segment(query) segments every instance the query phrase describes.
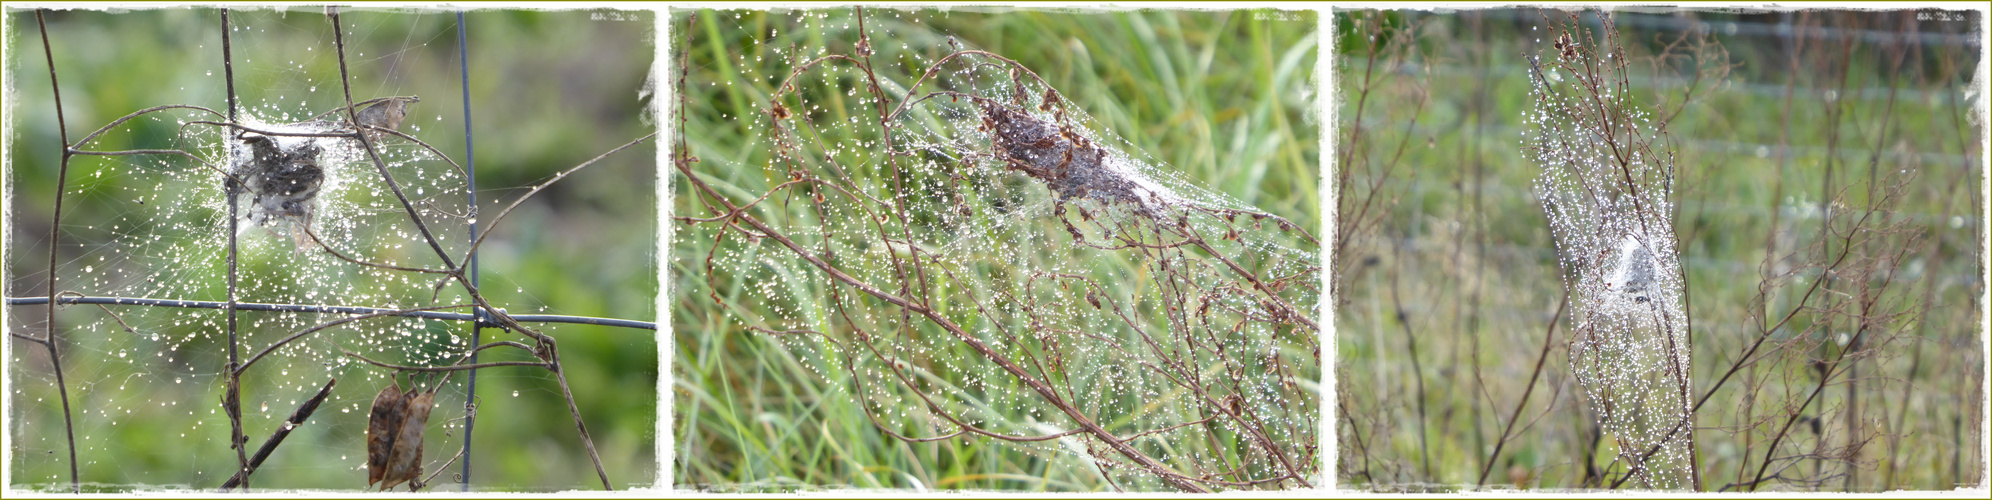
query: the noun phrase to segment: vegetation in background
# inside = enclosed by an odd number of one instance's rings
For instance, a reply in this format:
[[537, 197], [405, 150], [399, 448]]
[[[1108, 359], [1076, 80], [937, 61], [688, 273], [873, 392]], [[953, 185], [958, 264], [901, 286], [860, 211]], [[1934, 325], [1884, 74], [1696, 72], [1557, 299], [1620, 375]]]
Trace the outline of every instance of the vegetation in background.
[[[514, 314], [539, 313], [650, 320], [656, 317], [654, 145], [640, 144], [551, 185], [492, 229], [488, 219], [535, 184], [648, 132], [638, 94], [653, 57], [647, 13], [636, 22], [606, 22], [600, 12], [481, 11], [468, 13], [469, 81], [476, 133], [480, 230], [495, 231], [481, 248], [482, 293]], [[123, 331], [109, 313], [92, 306], [69, 306], [58, 311], [64, 365], [77, 415], [80, 475], [90, 491], [217, 487], [237, 467], [227, 418], [217, 410], [225, 345], [209, 324], [219, 311], [190, 312], [192, 321], [137, 321], [149, 314], [115, 307], [141, 334]], [[72, 140], [127, 113], [162, 104], [192, 104], [226, 111], [218, 10], [178, 8], [116, 12], [47, 11], [48, 29]], [[328, 366], [288, 360], [285, 368], [245, 376], [246, 430], [252, 449], [331, 374], [339, 379], [330, 399], [255, 474], [255, 488], [358, 489], [366, 484], [364, 436], [368, 406], [390, 372], [355, 363]], [[344, 13], [354, 99], [419, 94], [402, 129], [461, 162], [465, 160], [455, 12], [357, 9]], [[501, 367], [480, 371], [471, 488], [501, 491], [599, 487], [554, 377], [541, 368]], [[566, 324], [542, 330], [559, 339], [565, 372], [609, 475], [618, 488], [654, 482], [657, 358], [651, 331]], [[32, 11], [8, 10], [12, 141], [9, 154], [8, 297], [40, 295], [45, 282], [49, 215], [61, 147], [39, 30]], [[233, 10], [236, 85], [246, 110], [291, 112], [296, 120], [343, 104], [331, 31], [322, 8]], [[15, 340], [9, 360], [13, 487], [67, 490], [69, 478], [61, 412], [46, 357], [39, 346]], [[72, 162], [64, 234], [89, 235], [87, 224], [145, 210], [133, 201], [203, 198], [163, 191], [175, 166], [169, 160], [79, 157]], [[469, 339], [466, 324], [440, 321], [415, 329], [364, 322], [319, 334], [313, 356], [338, 346], [402, 345], [411, 362]], [[464, 376], [460, 373], [437, 395], [426, 455], [432, 473], [463, 444]], [[113, 131], [88, 149], [173, 148], [179, 124], [145, 119]], [[66, 243], [59, 251], [64, 287], [124, 283], [93, 262], [110, 249]], [[463, 211], [461, 194], [422, 208], [438, 220], [456, 220], [436, 232], [457, 251], [467, 248]], [[292, 317], [242, 312], [244, 336], [252, 347], [293, 332]], [[221, 295], [216, 262], [189, 263], [178, 273], [136, 279], [210, 280], [203, 294]], [[40, 331], [44, 306], [9, 307], [10, 331]], [[244, 269], [285, 277], [286, 252], [245, 257]], [[148, 248], [205, 243], [226, 229], [164, 236]], [[396, 175], [455, 176], [449, 164], [431, 157]], [[406, 302], [335, 305], [406, 307], [430, 304], [426, 284], [418, 294], [396, 288]], [[391, 242], [420, 264], [427, 246], [413, 240]], [[523, 361], [531, 358], [492, 350], [481, 361]], [[447, 492], [460, 464], [452, 464], [433, 487]], [[254, 227], [241, 235], [245, 242], [276, 239]], [[519, 336], [486, 328], [485, 341]], [[459, 303], [460, 293], [448, 292], [435, 303]], [[137, 167], [156, 174], [116, 175]]]
[[[1818, 491], [1941, 490], [1984, 483], [1983, 309], [1982, 132], [1968, 115], [1984, 104], [1965, 100], [1980, 51], [1968, 41], [1984, 19], [1940, 11], [1724, 13], [1687, 11], [1672, 14], [1614, 13], [1632, 72], [1626, 96], [1666, 126], [1674, 153], [1673, 218], [1692, 329], [1693, 467], [1706, 491]], [[1339, 115], [1337, 252], [1331, 278], [1336, 291], [1339, 471], [1342, 484], [1384, 491], [1639, 486], [1615, 482], [1627, 472], [1609, 434], [1601, 430], [1567, 363], [1575, 304], [1566, 306], [1550, 225], [1531, 186], [1543, 167], [1531, 161], [1523, 133], [1532, 108], [1529, 55], [1557, 53], [1550, 23], [1568, 15], [1559, 11], [1492, 9], [1451, 13], [1350, 11], [1336, 14]], [[1727, 77], [1676, 55], [1699, 35], [1728, 52]], [[1595, 13], [1583, 14], [1585, 30], [1598, 31]]]
[[[1318, 234], [1318, 124], [1311, 122], [1316, 21], [1312, 14], [1274, 11], [1068, 13], [1043, 11], [865, 10], [866, 40], [851, 11], [681, 12], [673, 26], [689, 26], [684, 135], [701, 181], [744, 202], [794, 179], [783, 170], [850, 181], [871, 196], [898, 200], [880, 159], [867, 160], [849, 145], [871, 140], [838, 114], [785, 137], [767, 133], [767, 124], [796, 115], [867, 110], [864, 71], [812, 71], [805, 81], [849, 82], [853, 92], [809, 92], [799, 104], [782, 84], [799, 58], [874, 52], [883, 85], [896, 94], [928, 64], [956, 51], [985, 50], [1009, 59], [1043, 79], [1023, 100], [1050, 109], [1043, 87], [1129, 144], [1109, 144], [1147, 153], [1162, 171]], [[851, 288], [796, 289], [791, 278], [755, 274], [788, 254], [771, 241], [733, 242], [717, 253], [712, 230], [681, 227], [672, 248], [674, 327], [677, 349], [674, 415], [680, 485], [729, 491], [779, 491], [844, 487], [1073, 491], [1150, 490], [1175, 486], [1138, 471], [1111, 469], [1084, 457], [1123, 460], [1122, 454], [1081, 436], [1030, 444], [980, 436], [913, 442], [891, 436], [940, 436], [957, 428], [938, 415], [967, 415], [1002, 432], [1020, 421], [1064, 425], [1065, 416], [1038, 400], [998, 396], [1027, 390], [1013, 377], [952, 371], [948, 364], [919, 365], [939, 377], [933, 385], [959, 384], [969, 390], [946, 390], [943, 410], [920, 407], [917, 394], [894, 385], [893, 369], [860, 376], [834, 348], [807, 348], [820, 334], [777, 335], [764, 329], [841, 313], [857, 324], [887, 323], [899, 314], [881, 304], [859, 307], [786, 305], [816, 298], [834, 303]], [[967, 194], [970, 214], [1002, 211], [1026, 218], [982, 234], [972, 250], [1000, 252], [972, 271], [1002, 273], [1004, 261], [1061, 262], [1055, 241], [1065, 241], [1046, 188], [1019, 173], [1009, 182], [968, 191], [932, 190], [934, 198]], [[1173, 412], [1200, 407], [1177, 393], [1121, 394], [1088, 391], [1076, 398], [1090, 411], [1137, 401]], [[674, 216], [684, 225], [711, 218], [711, 198], [681, 175], [675, 181]], [[1257, 450], [1228, 431], [1167, 456], [1170, 467], [1190, 471], [1187, 457]], [[963, 300], [934, 301], [947, 317], [1002, 325], [1013, 312]], [[825, 201], [800, 192], [778, 191], [763, 203], [803, 214]], [[949, 72], [938, 88], [980, 96], [986, 81]], [[1320, 373], [1307, 352], [1291, 352], [1308, 365], [1288, 367], [1303, 392]], [[918, 123], [901, 132], [912, 141], [949, 142], [933, 123]], [[1062, 302], [1040, 304], [1059, 319], [1059, 308], [1092, 309], [1076, 290]], [[1030, 354], [1046, 332], [1031, 327], [1030, 337], [997, 348]], [[965, 414], [955, 405], [988, 393], [989, 406]], [[922, 327], [910, 333], [887, 328], [880, 334], [939, 336], [943, 329]], [[837, 158], [843, 173], [823, 175], [820, 157]], [[1311, 412], [1315, 402], [1286, 401], [1282, 412]], [[935, 274], [933, 279], [979, 287], [975, 278]], [[1106, 303], [1122, 293], [1149, 293], [1108, 287], [1096, 299]], [[743, 259], [736, 248], [758, 244], [769, 251]], [[823, 228], [835, 231], [846, 218], [823, 216]], [[930, 174], [915, 168], [906, 179], [913, 186]], [[1159, 310], [1141, 313], [1142, 324], [1167, 316]], [[1143, 449], [1169, 445], [1168, 439], [1143, 439]], [[931, 350], [968, 352], [964, 347], [935, 343]], [[1044, 434], [1065, 429], [1049, 426], [1019, 434]], [[1309, 437], [1281, 443], [1307, 449]], [[1121, 432], [1131, 421], [1101, 422]], [[1286, 481], [1240, 487], [1293, 487]], [[939, 228], [956, 218], [942, 216], [929, 223]], [[757, 217], [784, 210], [756, 206]], [[979, 196], [991, 192], [1011, 193], [1016, 198]], [[835, 259], [858, 259], [840, 248]]]

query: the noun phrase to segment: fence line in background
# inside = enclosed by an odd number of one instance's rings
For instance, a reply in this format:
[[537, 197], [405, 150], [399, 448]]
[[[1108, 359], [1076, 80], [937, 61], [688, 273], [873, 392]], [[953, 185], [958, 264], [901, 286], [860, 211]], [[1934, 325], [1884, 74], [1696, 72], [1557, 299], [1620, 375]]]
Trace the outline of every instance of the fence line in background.
[[[1830, 153], [1839, 157], [1864, 160], [1875, 153], [1871, 147], [1837, 147], [1829, 149], [1822, 146], [1795, 145], [1786, 147], [1770, 144], [1687, 138], [1677, 138], [1677, 142], [1688, 148], [1706, 152], [1731, 153], [1745, 153], [1763, 159], [1777, 159], [1789, 153], [1794, 157], [1805, 156], [1824, 156]], [[1882, 152], [1881, 157], [1884, 161], [1899, 160], [1912, 157], [1920, 163], [1952, 167], [1978, 166], [1974, 156], [1948, 153], [1918, 152], [1902, 153], [1891, 147]], [[1437, 126], [1421, 121], [1409, 130], [1411, 134], [1431, 136], [1449, 132], [1458, 128]], [[1522, 128], [1503, 125], [1487, 125], [1486, 129], [1489, 137], [1522, 137]], [[1362, 120], [1361, 125], [1364, 129], [1388, 129], [1390, 124], [1383, 118], [1373, 116]]]
[[[1932, 105], [1965, 105], [1965, 86], [1935, 91], [1909, 88], [1869, 87], [1843, 90], [1831, 87], [1795, 86], [1793, 88], [1794, 95], [1811, 98], [1869, 101], [1887, 101], [1891, 91], [1896, 92], [1896, 101], [1923, 102]], [[1395, 68], [1395, 72], [1401, 75], [1426, 75], [1474, 80], [1504, 78], [1519, 80], [1527, 78], [1530, 70], [1526, 66], [1514, 64], [1488, 68], [1484, 71], [1463, 69], [1465, 65], [1449, 64], [1435, 65], [1429, 68], [1416, 60], [1394, 63], [1378, 62]], [[1731, 81], [1728, 85], [1732, 91], [1758, 97], [1784, 97], [1787, 88], [1782, 84], [1768, 84]], [[1655, 77], [1629, 82], [1630, 88], [1671, 90], [1688, 88], [1692, 83], [1690, 79], [1678, 77]], [[1368, 63], [1366, 59], [1354, 59], [1344, 58], [1342, 62], [1351, 68], [1344, 74], [1363, 74]]]
[[[1714, 21], [1686, 18], [1674, 14], [1660, 15], [1640, 13], [1629, 6], [1613, 12], [1614, 22], [1617, 26], [1659, 31], [1686, 31], [1696, 28], [1703, 28], [1720, 35], [1762, 38], [1790, 38], [1793, 30], [1788, 12], [1783, 13], [1786, 21], [1778, 23], [1722, 20]], [[1839, 28], [1823, 26], [1809, 26], [1804, 29], [1808, 34], [1827, 40], [1842, 40], [1856, 38], [1872, 43], [1895, 43], [1907, 35], [1893, 31]], [[1976, 47], [1980, 40], [1969, 33], [1938, 33], [1921, 32], [1907, 36], [1921, 45], [1950, 45]], [[1490, 9], [1478, 12], [1487, 18], [1512, 21], [1541, 21], [1544, 15], [1533, 9]], [[1968, 18], [1959, 18], [1965, 11], [1942, 11], [1954, 20], [1948, 21], [1918, 21], [1933, 23], [1956, 23], [1962, 25], [1969, 22]], [[1422, 12], [1406, 12], [1414, 17], [1423, 16], [1437, 17], [1450, 14]], [[1595, 17], [1585, 17], [1583, 21], [1586, 26], [1595, 30], [1599, 25]], [[1919, 14], [1937, 15], [1941, 9], [1916, 9]], [[1709, 10], [1697, 12], [1707, 14], [1725, 14]], [[1561, 11], [1554, 11], [1551, 15], [1560, 15]]]

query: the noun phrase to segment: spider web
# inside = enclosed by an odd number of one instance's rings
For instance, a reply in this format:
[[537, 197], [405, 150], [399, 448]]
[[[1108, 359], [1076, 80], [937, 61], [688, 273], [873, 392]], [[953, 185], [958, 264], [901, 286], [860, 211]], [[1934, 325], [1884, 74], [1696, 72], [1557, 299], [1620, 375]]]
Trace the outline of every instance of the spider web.
[[[1534, 188], [1548, 215], [1577, 323], [1568, 347], [1571, 369], [1584, 389], [1599, 423], [1616, 441], [1618, 457], [1638, 486], [1663, 489], [1681, 488], [1689, 473], [1688, 436], [1691, 408], [1687, 393], [1690, 358], [1681, 266], [1671, 223], [1675, 210], [1671, 201], [1673, 158], [1659, 143], [1665, 139], [1646, 112], [1633, 103], [1618, 80], [1624, 73], [1623, 54], [1614, 46], [1595, 52], [1587, 31], [1570, 29], [1582, 38], [1557, 40], [1574, 48], [1537, 60], [1539, 70], [1531, 74], [1533, 104], [1523, 142], [1532, 160], [1544, 169]], [[1581, 76], [1564, 64], [1597, 69], [1603, 76]]]
[[[943, 16], [928, 10], [877, 11], [864, 20], [877, 70], [869, 75], [847, 61], [824, 62], [787, 78], [804, 61], [848, 51], [858, 40], [858, 20], [848, 11], [780, 11], [744, 22], [732, 11], [718, 14], [757, 43], [729, 56], [736, 67], [758, 67], [764, 57], [786, 62], [774, 73], [741, 80], [688, 80], [686, 86], [745, 85], [773, 96], [764, 116], [737, 117], [775, 156], [766, 165], [699, 164], [701, 170], [763, 169], [758, 178], [809, 183], [807, 189], [777, 190], [754, 211], [807, 252], [877, 290], [920, 298], [974, 339], [964, 343], [930, 321], [835, 283], [773, 238], [720, 235], [696, 225], [682, 239], [712, 245], [711, 272], [754, 284], [737, 306], [720, 301], [744, 328], [779, 333], [791, 350], [829, 361], [818, 369], [847, 371], [858, 383], [854, 390], [880, 426], [920, 438], [959, 430], [950, 419], [1004, 434], [1034, 436], [1074, 430], [1077, 425], [968, 344], [990, 345], [1121, 436], [1154, 432], [1139, 443], [1194, 477], [1225, 458], [1199, 444], [1257, 433], [1283, 445], [1284, 458], [1247, 447], [1240, 468], [1253, 478], [1274, 474], [1281, 459], [1311, 472], [1318, 413], [1311, 382], [1320, 372], [1313, 319], [1318, 301], [1318, 244], [1299, 225], [1208, 189], [1104, 127], [1034, 73], [929, 26]], [[1084, 436], [1015, 444], [1050, 460], [1115, 463], [1122, 458]], [[1254, 417], [1202, 426], [1176, 427], [1210, 417], [1210, 406], [1233, 405]], [[1130, 489], [1167, 489], [1161, 481], [1114, 469], [1113, 480]], [[883, 128], [878, 104], [864, 87], [874, 75], [894, 116]], [[700, 142], [698, 126], [686, 132]]]
[[[119, 478], [93, 487], [110, 491], [215, 487], [235, 472], [236, 452], [228, 446], [230, 422], [219, 409], [228, 358], [225, 314], [213, 309], [70, 305], [57, 308], [83, 478]], [[58, 290], [91, 296], [226, 301], [229, 200], [222, 189], [226, 171], [250, 156], [232, 130], [193, 121], [226, 122], [227, 117], [191, 109], [141, 115], [80, 150], [179, 149], [197, 156], [78, 156], [70, 163], [57, 272]], [[338, 389], [256, 474], [255, 487], [359, 488], [364, 483], [366, 413], [374, 392], [390, 383], [391, 370], [366, 365], [342, 353], [403, 365], [441, 365], [460, 361], [471, 340], [464, 322], [391, 317], [360, 320], [314, 334], [275, 350], [243, 374], [244, 429], [252, 452], [295, 408], [336, 377]], [[213, 9], [165, 9], [122, 13], [76, 11], [51, 14], [49, 28], [73, 140], [125, 113], [160, 104], [192, 104], [227, 113], [218, 16]], [[268, 216], [241, 197], [237, 301], [400, 309], [469, 303], [460, 286], [438, 287], [440, 276], [360, 266], [326, 253], [309, 239], [302, 218]], [[238, 11], [231, 12], [233, 65], [241, 124], [270, 132], [324, 132], [338, 127], [327, 114], [345, 105], [332, 30], [321, 8]], [[286, 152], [315, 144], [325, 176], [308, 227], [323, 244], [353, 259], [392, 266], [445, 269], [358, 143], [346, 138], [277, 137]], [[420, 87], [430, 102], [414, 104], [398, 131], [425, 140], [457, 130], [443, 115], [456, 112], [455, 17], [428, 12], [347, 11], [344, 25], [354, 101], [409, 94], [418, 67], [448, 68], [448, 86]], [[17, 408], [13, 427], [15, 486], [67, 490], [68, 466], [62, 416], [43, 350], [16, 346], [10, 357]], [[384, 135], [374, 142], [389, 172], [452, 259], [463, 259], [471, 220], [465, 171], [409, 140]], [[55, 122], [35, 109], [49, 96], [40, 56], [32, 12], [9, 12], [21, 37], [11, 52], [35, 69], [14, 75], [21, 103], [16, 128]], [[347, 314], [239, 311], [241, 356], [244, 360], [291, 334]], [[431, 472], [461, 446], [465, 375], [457, 374], [439, 394], [427, 439]], [[175, 34], [159, 48], [156, 66], [105, 66], [92, 53], [147, 42], [122, 32]], [[16, 253], [10, 259], [9, 297], [44, 294], [46, 253]], [[153, 82], [165, 90], [140, 102], [85, 84], [110, 77]], [[46, 244], [46, 218], [10, 221], [14, 249]], [[10, 307], [10, 328], [33, 332], [46, 326], [42, 306]], [[549, 378], [545, 373], [520, 371], [479, 376]], [[54, 147], [22, 140], [13, 153]], [[425, 386], [442, 382], [426, 375], [415, 380]], [[26, 203], [28, 193], [14, 192], [12, 200]], [[171, 464], [128, 468], [130, 462]], [[133, 441], [172, 443], [133, 447]]]

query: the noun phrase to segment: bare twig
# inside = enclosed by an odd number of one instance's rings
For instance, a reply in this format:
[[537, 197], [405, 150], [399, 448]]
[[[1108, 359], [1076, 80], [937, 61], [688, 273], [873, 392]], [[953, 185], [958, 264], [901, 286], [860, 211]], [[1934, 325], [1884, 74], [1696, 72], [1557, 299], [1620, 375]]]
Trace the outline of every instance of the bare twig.
[[1526, 406], [1535, 386], [1546, 365], [1547, 356], [1551, 349], [1555, 328], [1568, 304], [1569, 293], [1567, 289], [1559, 302], [1557, 310], [1552, 316], [1546, 329], [1542, 348], [1530, 378], [1521, 397], [1517, 400], [1504, 428], [1484, 464], [1476, 484], [1484, 487], [1488, 475], [1512, 433], [1522, 411]]
[[225, 492], [245, 483], [248, 476], [266, 460], [288, 435], [293, 430], [304, 423], [329, 395], [332, 388], [336, 383], [336, 378], [328, 381], [320, 391], [296, 409], [293, 413], [262, 445], [251, 460], [248, 469], [230, 478], [221, 488]]
[[47, 351], [63, 408], [72, 492], [81, 493], [77, 461], [74, 426], [64, 373], [57, 347], [55, 304], [56, 300], [56, 267], [58, 255], [56, 243], [60, 240], [62, 204], [66, 188], [67, 173], [72, 153], [66, 130], [66, 123], [56, 71], [43, 11], [37, 9], [36, 18], [44, 48], [56, 111], [57, 127], [64, 146], [56, 186], [56, 191], [49, 238], [49, 262], [47, 268], [47, 293], [48, 301], [46, 323], [43, 336], [38, 339]]

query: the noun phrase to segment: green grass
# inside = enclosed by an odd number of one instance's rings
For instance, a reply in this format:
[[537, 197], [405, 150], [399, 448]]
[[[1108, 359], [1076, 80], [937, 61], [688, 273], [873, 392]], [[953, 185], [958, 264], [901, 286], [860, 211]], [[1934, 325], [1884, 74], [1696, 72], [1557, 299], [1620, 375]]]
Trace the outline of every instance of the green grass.
[[[890, 381], [854, 377], [840, 358], [813, 337], [779, 339], [745, 330], [742, 326], [817, 321], [829, 313], [826, 291], [783, 276], [814, 273], [768, 243], [746, 246], [707, 276], [711, 231], [680, 226], [673, 245], [674, 383], [675, 480], [680, 486], [728, 491], [780, 491], [837, 488], [911, 488], [1031, 491], [1111, 491], [1091, 464], [1050, 444], [1030, 446], [987, 439], [906, 442], [884, 434], [867, 417], [863, 405], [910, 396]], [[1256, 12], [1129, 12], [1093, 14], [1044, 11], [962, 12], [868, 10], [866, 24], [884, 62], [947, 54], [950, 35], [968, 48], [992, 51], [1030, 68], [1098, 122], [1195, 184], [1294, 221], [1319, 236], [1319, 148], [1312, 108], [1316, 24], [1311, 14]], [[700, 11], [691, 27], [686, 140], [704, 180], [737, 201], [750, 199], [785, 179], [780, 169], [762, 169], [771, 159], [762, 128], [775, 86], [792, 68], [783, 54], [791, 40], [804, 54], [847, 53], [856, 40], [850, 12], [839, 10], [826, 22], [796, 23], [796, 13]], [[948, 393], [998, 430], [1030, 421], [1031, 401], [999, 396], [1021, 390], [1013, 379], [934, 366], [927, 384], [981, 386], [981, 390]], [[819, 123], [836, 123], [860, 105], [843, 92], [809, 90], [826, 112]], [[1010, 319], [980, 318], [969, 303], [936, 303], [946, 316], [970, 328]], [[879, 164], [857, 147], [831, 150], [858, 160], [845, 164], [854, 179], [875, 178]], [[706, 216], [682, 176], [676, 178], [674, 210], [678, 216]], [[905, 435], [932, 435], [925, 412], [915, 411], [886, 425]], [[824, 125], [820, 143], [842, 147], [867, 140], [865, 133]], [[981, 276], [1003, 276], [1016, 270], [995, 255], [967, 271]], [[1141, 395], [1105, 392], [1088, 405], [1142, 404]], [[934, 286], [979, 289], [986, 281], [936, 276]], [[1039, 251], [1022, 258], [1038, 268], [1073, 257]], [[923, 356], [951, 359], [967, 356], [965, 346], [941, 345]], [[909, 70], [881, 63], [881, 78], [910, 82]], [[876, 197], [892, 197], [892, 185], [882, 182], [858, 183]], [[1155, 489], [1161, 485], [1116, 473], [1124, 488]], [[815, 219], [805, 213], [788, 222], [839, 227], [839, 218]], [[1141, 266], [1124, 258], [1092, 264], [1105, 268]], [[859, 318], [875, 330], [897, 319]], [[836, 72], [844, 88], [856, 80], [854, 72]], [[1027, 183], [1010, 188], [1031, 197]], [[762, 289], [770, 281], [795, 288]], [[782, 41], [763, 44], [773, 30]], [[1054, 225], [1030, 229], [1064, 233]], [[681, 11], [673, 29], [687, 26]], [[865, 398], [853, 395], [863, 381]]]
[[[1974, 194], [1985, 175], [1961, 93], [1974, 56], [1925, 45], [1895, 74], [1871, 42], [1853, 45], [1853, 72], [1836, 81], [1826, 65], [1840, 58], [1809, 53], [1795, 74], [1778, 38], [1718, 35], [1737, 66], [1728, 84], [1689, 104], [1670, 125], [1680, 173], [1674, 196], [1691, 308], [1695, 394], [1706, 392], [1757, 335], [1758, 319], [1788, 313], [1814, 272], [1773, 291], [1763, 309], [1753, 308], [1761, 273], [1778, 272], [1809, 254], [1765, 264], [1767, 236], [1775, 233], [1780, 257], [1819, 239], [1818, 206], [1831, 164], [1833, 191], [1851, 189], [1844, 202], [1855, 209], [1867, 204], [1871, 157], [1882, 179], [1907, 176], [1907, 192], [1895, 216], [1939, 245], [1931, 259], [1920, 253], [1891, 266], [1899, 274], [1883, 303], [1894, 310], [1928, 311], [1875, 324], [1898, 337], [1861, 365], [1856, 397], [1838, 380], [1803, 413], [1824, 421], [1825, 439], [1801, 426], [1784, 452], [1846, 444], [1850, 401], [1859, 407], [1858, 429], [1873, 440], [1859, 452], [1854, 473], [1816, 486], [1820, 490], [1945, 489], [1973, 480], [1982, 423], [1972, 423], [1983, 396], [1979, 343], [1982, 244]], [[1473, 486], [1530, 377], [1563, 288], [1546, 217], [1531, 190], [1539, 170], [1521, 154], [1523, 118], [1530, 106], [1523, 53], [1530, 51], [1536, 12], [1476, 14], [1388, 14], [1394, 26], [1422, 22], [1412, 52], [1382, 58], [1361, 121], [1365, 132], [1352, 168], [1359, 196], [1403, 148], [1394, 176], [1377, 191], [1387, 202], [1381, 225], [1352, 243], [1336, 313], [1340, 394], [1350, 410], [1338, 424], [1341, 478], [1382, 488], [1421, 482], [1443, 488]], [[1578, 487], [1593, 428], [1587, 402], [1566, 369], [1568, 314], [1557, 326], [1545, 370], [1488, 480], [1489, 485], [1554, 488]], [[1739, 372], [1697, 416], [1701, 470], [1711, 490], [1737, 481], [1763, 461], [1761, 445], [1781, 427], [1768, 402], [1803, 397], [1816, 381], [1796, 351]], [[1347, 146], [1370, 47], [1367, 28], [1354, 32], [1352, 19], [1377, 19], [1371, 12], [1338, 15], [1342, 145]], [[1828, 338], [1858, 327], [1845, 319], [1803, 313], [1778, 338]], [[1637, 68], [1659, 38], [1677, 35], [1620, 25]], [[1663, 88], [1672, 103], [1683, 88], [1654, 86], [1643, 68], [1634, 72], [1633, 99], [1649, 107]], [[1727, 20], [1777, 23], [1775, 18], [1698, 13], [1719, 30]], [[1881, 90], [1826, 100], [1822, 91], [1840, 86]], [[1799, 90], [1786, 120], [1784, 89], [1789, 75]], [[1781, 162], [1777, 150], [1788, 130], [1791, 154]], [[1813, 474], [1820, 464], [1807, 460], [1793, 475]], [[1829, 106], [1841, 106], [1846, 114], [1837, 123], [1828, 119]], [[1754, 415], [1742, 413], [1750, 394], [1759, 398]], [[1410, 338], [1418, 344], [1418, 370], [1412, 368]], [[1888, 88], [1898, 92], [1889, 110]], [[1613, 456], [1607, 443], [1596, 454]]]

